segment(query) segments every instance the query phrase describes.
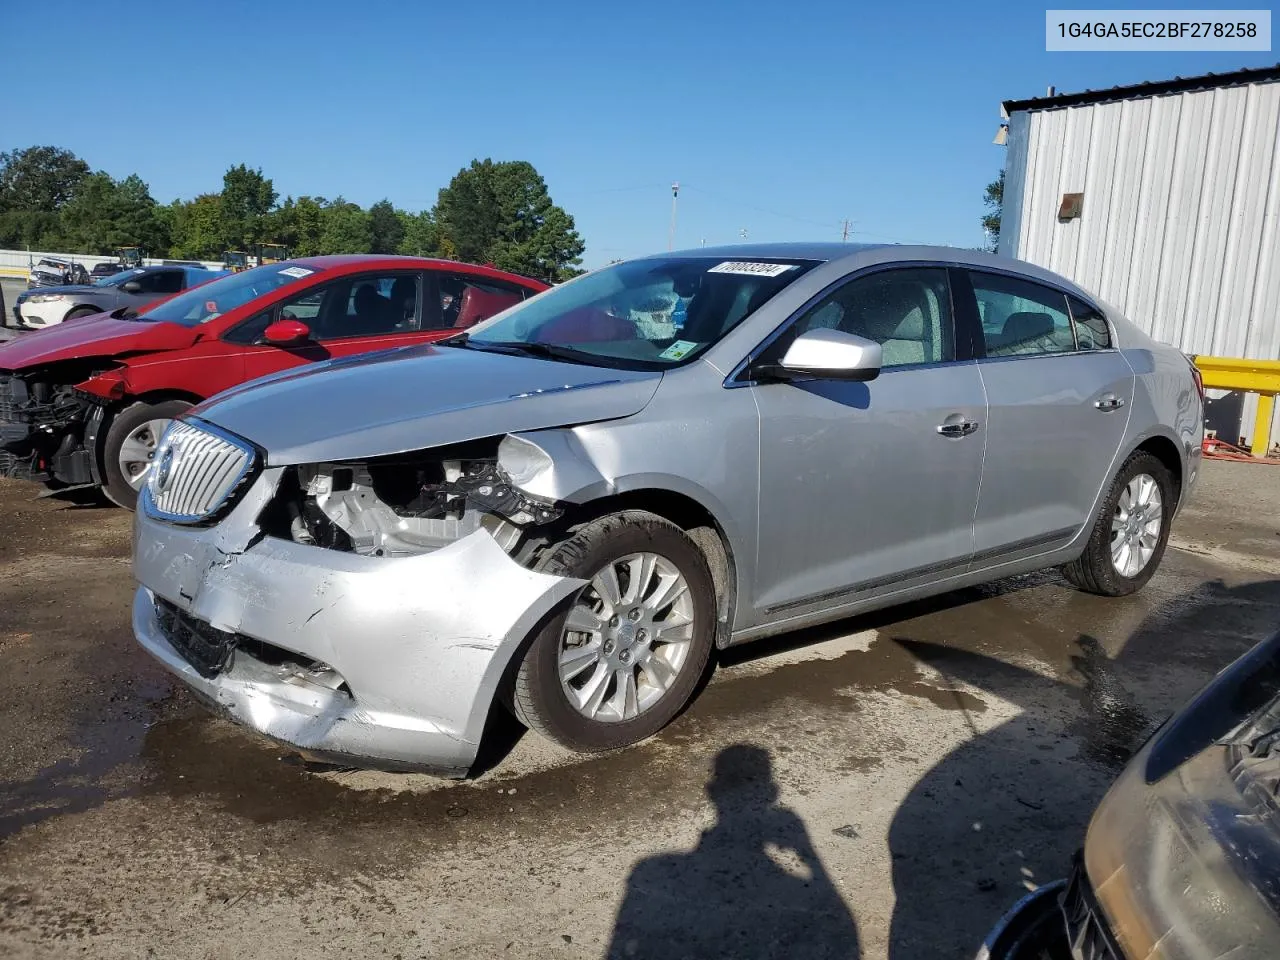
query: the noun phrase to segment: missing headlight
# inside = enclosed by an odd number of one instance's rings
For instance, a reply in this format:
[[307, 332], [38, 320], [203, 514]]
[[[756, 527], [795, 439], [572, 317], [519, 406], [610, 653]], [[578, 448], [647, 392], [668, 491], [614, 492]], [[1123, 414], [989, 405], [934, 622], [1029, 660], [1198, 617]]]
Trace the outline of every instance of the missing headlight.
[[516, 488], [505, 471], [497, 465], [497, 442], [488, 441], [359, 462], [325, 463], [295, 468], [292, 482], [283, 484], [270, 517], [263, 515], [264, 528], [271, 527], [273, 533], [299, 542], [380, 557], [416, 555], [438, 549], [483, 528], [509, 553], [519, 549], [526, 527], [553, 522], [562, 516], [563, 508], [530, 497]]

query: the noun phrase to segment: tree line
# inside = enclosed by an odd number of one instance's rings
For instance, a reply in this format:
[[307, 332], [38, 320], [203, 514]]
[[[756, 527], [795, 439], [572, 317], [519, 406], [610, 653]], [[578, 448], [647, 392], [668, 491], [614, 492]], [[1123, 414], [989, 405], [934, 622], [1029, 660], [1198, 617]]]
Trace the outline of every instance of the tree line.
[[123, 246], [141, 246], [151, 258], [221, 260], [226, 251], [250, 251], [258, 243], [284, 243], [293, 256], [346, 253], [399, 253], [485, 263], [520, 274], [555, 282], [578, 274], [584, 245], [570, 214], [552, 202], [544, 179], [528, 161], [473, 160], [440, 189], [433, 209], [414, 212], [398, 209], [386, 198], [366, 208], [344, 199], [308, 195], [280, 197], [269, 177], [243, 164], [230, 167], [223, 176], [222, 189], [165, 205], [155, 202], [146, 183], [134, 173], [120, 180], [91, 167], [70, 151], [46, 145], [0, 153], [0, 248], [46, 250], [110, 255]]

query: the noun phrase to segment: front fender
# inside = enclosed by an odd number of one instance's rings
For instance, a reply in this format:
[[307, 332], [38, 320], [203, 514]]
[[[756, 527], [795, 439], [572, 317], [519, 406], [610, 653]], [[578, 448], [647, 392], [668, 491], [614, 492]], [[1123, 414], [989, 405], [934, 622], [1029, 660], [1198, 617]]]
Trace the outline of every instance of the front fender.
[[[693, 503], [710, 517], [722, 541], [733, 580], [732, 608], [723, 612], [731, 622], [737, 618], [740, 599], [750, 595], [748, 587], [753, 572], [754, 542], [735, 520], [729, 506], [702, 484], [688, 477], [669, 472], [657, 471], [608, 472], [583, 444], [580, 436], [571, 428], [509, 435], [525, 444], [531, 445], [541, 452], [545, 464], [531, 476], [513, 485], [526, 495], [560, 503], [583, 506], [613, 497], [630, 494], [676, 495]], [[498, 464], [510, 476], [519, 473], [510, 462], [504, 463], [503, 450], [500, 446]], [[522, 466], [527, 466], [528, 458], [522, 456]]]

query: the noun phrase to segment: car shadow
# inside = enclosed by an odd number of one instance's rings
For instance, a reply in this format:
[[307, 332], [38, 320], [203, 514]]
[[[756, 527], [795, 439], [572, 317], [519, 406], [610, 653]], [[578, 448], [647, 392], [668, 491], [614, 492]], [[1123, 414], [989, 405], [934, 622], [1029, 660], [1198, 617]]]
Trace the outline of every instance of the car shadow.
[[768, 752], [759, 746], [738, 743], [717, 754], [706, 792], [715, 809], [716, 822], [704, 831], [692, 851], [657, 855], [640, 861], [630, 873], [607, 952], [606, 960], [667, 960], [678, 957], [698, 958], [731, 957], [740, 960], [792, 957], [808, 960], [857, 960], [861, 955], [857, 924], [814, 849], [804, 823], [791, 809], [778, 803], [779, 791]]
[[1150, 613], [1113, 658], [1093, 636], [1078, 635], [1067, 675], [1055, 676], [979, 653], [897, 634], [892, 639], [947, 681], [969, 684], [1018, 707], [1019, 715], [966, 741], [929, 770], [912, 788], [889, 827], [895, 902], [888, 955], [894, 960], [971, 957], [997, 919], [1025, 891], [1066, 875], [1071, 857], [1082, 843], [1091, 813], [1129, 756], [1160, 723], [1218, 671], [1259, 641], [1257, 604], [1275, 609], [1271, 622], [1280, 625], [1280, 580], [1231, 587], [1214, 580]]
[[[1054, 571], [1040, 571], [929, 597], [823, 624], [793, 631], [714, 652], [684, 712], [696, 706], [702, 693], [717, 669], [728, 668], [840, 638], [864, 630], [881, 630], [901, 622], [1031, 588], [1056, 578]], [[498, 767], [525, 737], [528, 732], [503, 703], [495, 703], [490, 711], [475, 760], [468, 772], [468, 779], [478, 778]], [[515, 661], [503, 683], [510, 684]]]
[[985, 600], [1033, 588], [1060, 579], [1054, 570], [1044, 570], [956, 590], [894, 605], [811, 627], [803, 628], [718, 651], [715, 659], [718, 666], [730, 667], [840, 638], [866, 630], [882, 630], [913, 619], [962, 607]]

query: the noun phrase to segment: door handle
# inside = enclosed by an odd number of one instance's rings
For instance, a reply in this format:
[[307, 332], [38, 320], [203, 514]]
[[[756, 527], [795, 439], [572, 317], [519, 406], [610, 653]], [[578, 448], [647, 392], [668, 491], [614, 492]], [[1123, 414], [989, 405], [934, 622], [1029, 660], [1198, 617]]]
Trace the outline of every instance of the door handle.
[[958, 438], [970, 435], [978, 430], [979, 425], [977, 421], [965, 419], [957, 422], [949, 422], [936, 426], [937, 434], [950, 438]]
[[1125, 401], [1121, 398], [1112, 395], [1108, 395], [1094, 402], [1095, 408], [1106, 413], [1120, 408], [1125, 405]]

